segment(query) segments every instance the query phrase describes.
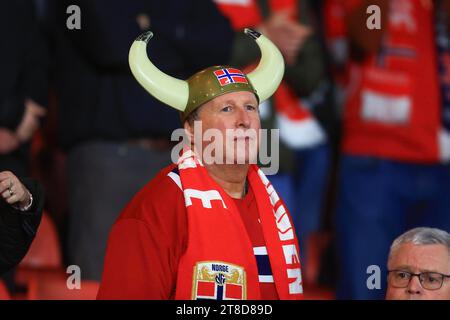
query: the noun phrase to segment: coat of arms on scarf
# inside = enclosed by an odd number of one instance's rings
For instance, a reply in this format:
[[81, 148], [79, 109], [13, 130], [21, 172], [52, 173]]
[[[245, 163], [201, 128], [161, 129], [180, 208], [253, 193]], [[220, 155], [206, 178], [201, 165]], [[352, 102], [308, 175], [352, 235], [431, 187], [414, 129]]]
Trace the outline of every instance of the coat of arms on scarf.
[[206, 262], [198, 262], [194, 269], [193, 300], [200, 300], [209, 299], [216, 300], [246, 300], [246, 288], [245, 269], [239, 266], [219, 261], [208, 261]]

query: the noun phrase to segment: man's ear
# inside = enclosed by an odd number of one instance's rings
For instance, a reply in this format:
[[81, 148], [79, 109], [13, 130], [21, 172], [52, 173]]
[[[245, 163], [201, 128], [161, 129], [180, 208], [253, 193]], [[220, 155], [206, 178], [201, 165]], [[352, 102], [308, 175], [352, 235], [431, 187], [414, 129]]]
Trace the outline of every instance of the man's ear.
[[189, 138], [191, 142], [194, 141], [194, 129], [189, 122], [190, 121], [186, 121], [188, 120], [184, 121], [184, 129], [187, 137]]

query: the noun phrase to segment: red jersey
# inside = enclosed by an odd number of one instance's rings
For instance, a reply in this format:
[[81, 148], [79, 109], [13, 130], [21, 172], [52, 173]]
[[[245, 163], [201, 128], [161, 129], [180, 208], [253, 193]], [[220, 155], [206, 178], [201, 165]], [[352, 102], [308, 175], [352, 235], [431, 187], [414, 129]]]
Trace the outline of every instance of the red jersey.
[[[443, 138], [441, 94], [439, 87], [439, 81], [435, 35], [434, 9], [431, 1], [401, 0], [389, 1], [390, 7], [386, 25], [381, 26], [386, 32], [380, 50], [360, 63], [350, 61], [349, 70], [349, 79], [344, 119], [343, 151], [348, 154], [370, 156], [409, 162], [426, 163], [436, 163], [443, 160], [444, 149], [449, 147]], [[363, 4], [361, 0], [329, 0], [327, 27], [335, 26], [337, 30], [328, 32], [328, 36], [338, 38], [345, 30], [345, 25], [338, 20], [346, 18], [338, 9], [339, 2], [346, 14]]]
[[[163, 170], [133, 198], [114, 225], [110, 234], [104, 265], [104, 270], [98, 295], [98, 299], [173, 299], [175, 296], [179, 261], [187, 249], [188, 231], [188, 224], [183, 193], [177, 185], [168, 175], [175, 166], [170, 166]], [[261, 299], [278, 299], [263, 235], [259, 221], [259, 216], [253, 192], [250, 188], [247, 194], [243, 199], [235, 201], [253, 246], [258, 268], [261, 295]]]

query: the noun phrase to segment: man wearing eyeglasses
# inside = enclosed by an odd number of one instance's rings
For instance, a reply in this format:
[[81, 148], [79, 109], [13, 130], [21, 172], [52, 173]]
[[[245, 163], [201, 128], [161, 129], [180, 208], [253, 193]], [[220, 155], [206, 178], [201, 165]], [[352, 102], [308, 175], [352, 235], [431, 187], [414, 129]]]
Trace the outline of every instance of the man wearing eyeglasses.
[[403, 234], [394, 241], [391, 247], [388, 260], [388, 285], [386, 297], [387, 300], [450, 300], [450, 234], [442, 230], [430, 228], [415, 228]]

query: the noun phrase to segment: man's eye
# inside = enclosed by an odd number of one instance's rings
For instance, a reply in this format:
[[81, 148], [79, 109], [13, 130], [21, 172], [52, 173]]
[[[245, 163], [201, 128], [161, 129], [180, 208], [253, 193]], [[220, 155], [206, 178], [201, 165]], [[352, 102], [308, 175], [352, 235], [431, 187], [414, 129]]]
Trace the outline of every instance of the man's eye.
[[439, 275], [431, 274], [424, 274], [424, 278], [426, 282], [431, 283], [439, 282], [440, 281], [439, 279]]
[[256, 107], [252, 105], [248, 105], [247, 104], [246, 109], [250, 111], [255, 111], [256, 109]]
[[397, 272], [397, 277], [400, 279], [407, 279], [409, 276], [410, 275], [406, 272]]
[[223, 110], [220, 111], [229, 112], [233, 109], [232, 108], [231, 106], [227, 106], [221, 109]]

